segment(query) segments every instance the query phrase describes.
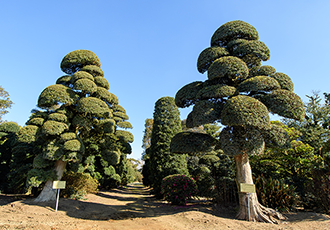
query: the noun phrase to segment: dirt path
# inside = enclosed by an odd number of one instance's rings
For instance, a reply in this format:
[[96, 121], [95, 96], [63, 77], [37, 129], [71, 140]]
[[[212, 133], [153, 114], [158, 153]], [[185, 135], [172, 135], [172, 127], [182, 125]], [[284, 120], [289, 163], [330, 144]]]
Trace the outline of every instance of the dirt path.
[[234, 220], [235, 210], [232, 208], [223, 209], [217, 208], [210, 203], [203, 201], [195, 201], [190, 203], [186, 206], [171, 206], [165, 202], [154, 199], [149, 193], [149, 189], [138, 183], [136, 183], [121, 189], [116, 189], [109, 191], [101, 191], [95, 195], [89, 194], [86, 200], [80, 200], [60, 199], [58, 211], [54, 212], [55, 206], [55, 202], [43, 203], [34, 203], [31, 198], [18, 199], [12, 196], [0, 195], [0, 229], [46, 229], [50, 230], [61, 229], [106, 229], [131, 230], [148, 229], [163, 230], [196, 229], [299, 229], [303, 230], [320, 229], [330, 229], [330, 217], [326, 215], [314, 213], [298, 213], [288, 214], [288, 221], [275, 225]]

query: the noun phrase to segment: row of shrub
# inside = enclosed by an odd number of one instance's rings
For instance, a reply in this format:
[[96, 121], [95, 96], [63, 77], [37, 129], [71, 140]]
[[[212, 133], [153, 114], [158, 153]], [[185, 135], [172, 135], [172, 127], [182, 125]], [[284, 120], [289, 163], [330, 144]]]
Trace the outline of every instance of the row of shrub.
[[[325, 154], [323, 164], [319, 165], [317, 160], [311, 171], [311, 175], [307, 174], [303, 175], [299, 178], [281, 177], [281, 173], [277, 174], [272, 174], [271, 167], [263, 167], [265, 174], [256, 175], [259, 171], [255, 169], [254, 179], [258, 198], [260, 203], [265, 206], [284, 212], [297, 210], [297, 208], [307, 210], [313, 210], [330, 214], [330, 154]], [[191, 175], [185, 175], [177, 174], [164, 177], [162, 183], [162, 191], [165, 200], [173, 204], [184, 205], [188, 199], [197, 196], [207, 197], [211, 199], [215, 202], [224, 205], [238, 205], [237, 187], [234, 179], [234, 167], [233, 162], [230, 157], [219, 154], [218, 156], [220, 160], [214, 163], [210, 170], [206, 170], [207, 165], [197, 167], [194, 172], [190, 166]], [[266, 157], [267, 153], [263, 156], [256, 156], [251, 158], [250, 162], [253, 169], [267, 162], [260, 159]], [[188, 158], [188, 167], [189, 165], [189, 156]], [[300, 185], [299, 188], [296, 184]]]

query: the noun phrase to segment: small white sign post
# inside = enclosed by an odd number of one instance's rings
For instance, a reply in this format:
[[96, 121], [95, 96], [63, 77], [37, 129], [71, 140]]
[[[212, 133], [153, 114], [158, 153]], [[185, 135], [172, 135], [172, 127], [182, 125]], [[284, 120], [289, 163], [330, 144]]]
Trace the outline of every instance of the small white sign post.
[[56, 205], [55, 212], [57, 212], [59, 199], [60, 189], [65, 189], [66, 185], [66, 181], [53, 181], [53, 189], [57, 189], [57, 194]]
[[247, 198], [248, 212], [248, 218], [250, 222], [250, 213], [249, 198], [249, 194], [251, 193], [255, 193], [255, 185], [253, 184], [240, 183], [240, 192], [245, 193], [247, 194]]

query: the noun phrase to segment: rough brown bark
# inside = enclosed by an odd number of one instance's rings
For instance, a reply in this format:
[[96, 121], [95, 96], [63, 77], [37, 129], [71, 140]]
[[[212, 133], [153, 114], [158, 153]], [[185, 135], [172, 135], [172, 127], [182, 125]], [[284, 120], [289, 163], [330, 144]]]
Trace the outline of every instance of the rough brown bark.
[[[252, 221], [256, 221], [270, 223], [278, 223], [278, 220], [285, 220], [286, 218], [280, 213], [270, 208], [267, 208], [261, 205], [258, 201], [257, 194], [253, 193], [248, 194], [239, 192], [239, 211], [237, 215], [237, 219]], [[238, 188], [240, 183], [253, 184], [252, 171], [249, 163], [248, 154], [240, 154], [234, 157], [236, 165], [236, 177]]]
[[[45, 185], [42, 191], [39, 195], [34, 201], [37, 202], [42, 202], [55, 201], [56, 199], [56, 190], [52, 188], [53, 181], [52, 180], [48, 180]], [[66, 162], [59, 160], [55, 162], [55, 165], [54, 170], [56, 171], [57, 179], [58, 180], [60, 180], [62, 177], [66, 166]]]

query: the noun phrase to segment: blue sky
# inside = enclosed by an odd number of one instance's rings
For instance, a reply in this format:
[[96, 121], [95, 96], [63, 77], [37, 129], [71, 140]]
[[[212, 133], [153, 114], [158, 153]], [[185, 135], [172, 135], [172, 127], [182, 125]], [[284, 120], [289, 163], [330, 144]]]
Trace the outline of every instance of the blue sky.
[[[329, 56], [330, 52], [330, 1], [325, 0], [305, 1], [286, 0], [268, 1], [264, 0], [236, 1], [207, 0], [131, 1], [98, 0], [90, 1], [61, 1], [25, 1], [1, 1], [0, 5], [1, 53], [0, 57], [1, 73], [0, 85], [9, 93], [14, 105], [3, 119], [16, 122], [23, 126], [30, 115], [30, 111], [36, 107], [38, 97], [44, 88], [55, 83], [57, 79], [64, 74], [59, 68], [62, 58], [69, 52], [79, 49], [92, 50], [99, 58], [106, 78], [110, 84], [110, 91], [118, 97], [120, 105], [125, 108], [133, 126], [132, 131], [134, 138], [132, 158], [140, 159], [145, 118], [152, 118], [155, 102], [162, 96], [173, 96], [183, 86], [193, 81], [205, 81], [208, 75], [198, 73], [196, 65], [198, 56], [202, 50], [210, 46], [210, 40], [215, 30], [224, 23], [234, 20], [243, 20], [254, 26], [259, 33], [259, 37], [269, 48], [271, 52], [270, 60], [262, 64], [274, 66], [278, 72], [282, 72], [290, 76], [295, 86], [294, 92], [300, 96], [303, 101], [307, 101], [306, 94], [311, 95], [313, 91], [330, 92]], [[180, 110], [182, 119], [186, 118], [189, 109]]]

